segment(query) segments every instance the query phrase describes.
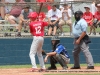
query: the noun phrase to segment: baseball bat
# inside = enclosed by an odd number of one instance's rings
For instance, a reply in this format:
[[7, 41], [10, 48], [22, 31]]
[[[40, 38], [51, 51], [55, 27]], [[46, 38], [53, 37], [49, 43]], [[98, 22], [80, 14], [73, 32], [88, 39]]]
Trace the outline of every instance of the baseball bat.
[[44, 3], [41, 3], [38, 13], [38, 21], [39, 19], [39, 15], [41, 11], [43, 4]]

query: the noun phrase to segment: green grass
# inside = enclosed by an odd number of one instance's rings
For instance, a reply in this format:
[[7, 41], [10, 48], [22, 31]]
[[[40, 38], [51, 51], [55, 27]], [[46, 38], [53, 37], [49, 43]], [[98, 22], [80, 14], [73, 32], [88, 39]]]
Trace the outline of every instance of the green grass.
[[[68, 25], [64, 25], [63, 27], [63, 31], [66, 32], [70, 32], [70, 29]], [[97, 33], [100, 32], [100, 27], [96, 28], [96, 31]], [[90, 32], [90, 27], [88, 27], [87, 30], [87, 32]]]
[[43, 74], [46, 75], [100, 75], [100, 74], [71, 74], [67, 73], [69, 74], [65, 73], [67, 74]]
[[[31, 68], [31, 65], [0, 65], [0, 69], [2, 68], [6, 69], [4, 68]], [[93, 66], [100, 66], [100, 63], [97, 63]], [[72, 64], [68, 64], [68, 67], [72, 67], [74, 65]], [[83, 66], [87, 66], [87, 64], [81, 64], [81, 68]], [[51, 64], [46, 64], [46, 67], [49, 67], [50, 65]], [[57, 67], [62, 67], [58, 64], [56, 64]], [[36, 66], [41, 67], [39, 65]]]
[[[70, 30], [69, 26], [68, 25], [64, 25], [63, 28], [64, 32], [69, 32]], [[96, 29], [96, 32], [100, 32], [100, 28], [99, 25]], [[90, 32], [90, 27], [88, 25], [87, 32]], [[72, 25], [74, 22], [74, 18], [72, 18]]]

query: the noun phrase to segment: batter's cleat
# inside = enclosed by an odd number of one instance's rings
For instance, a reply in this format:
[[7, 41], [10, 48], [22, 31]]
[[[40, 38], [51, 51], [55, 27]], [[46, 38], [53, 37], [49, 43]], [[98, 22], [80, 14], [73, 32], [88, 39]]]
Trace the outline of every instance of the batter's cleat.
[[76, 67], [74, 66], [69, 69], [82, 69], [80, 67]]
[[87, 69], [94, 69], [94, 66], [88, 66]]
[[45, 69], [40, 69], [37, 71], [41, 72], [45, 72], [47, 70]]
[[55, 67], [48, 67], [47, 70], [57, 70], [57, 68]]
[[32, 68], [27, 72], [36, 72], [37, 70], [37, 68]]

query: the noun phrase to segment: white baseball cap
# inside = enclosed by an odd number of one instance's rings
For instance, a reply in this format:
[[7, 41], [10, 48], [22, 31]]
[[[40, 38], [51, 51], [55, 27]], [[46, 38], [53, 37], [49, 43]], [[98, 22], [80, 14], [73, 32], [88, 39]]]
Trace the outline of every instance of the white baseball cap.
[[90, 10], [90, 6], [86, 5], [88, 6], [83, 7], [85, 8], [89, 8]]

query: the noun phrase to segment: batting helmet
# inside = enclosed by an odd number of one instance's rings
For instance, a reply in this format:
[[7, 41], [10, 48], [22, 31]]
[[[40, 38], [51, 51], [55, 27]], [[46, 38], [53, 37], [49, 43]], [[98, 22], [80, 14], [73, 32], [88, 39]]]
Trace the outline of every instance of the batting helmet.
[[29, 12], [28, 18], [37, 18], [38, 16], [37, 12], [31, 12], [30, 14]]
[[61, 39], [57, 36], [52, 36], [51, 40], [59, 40]]

